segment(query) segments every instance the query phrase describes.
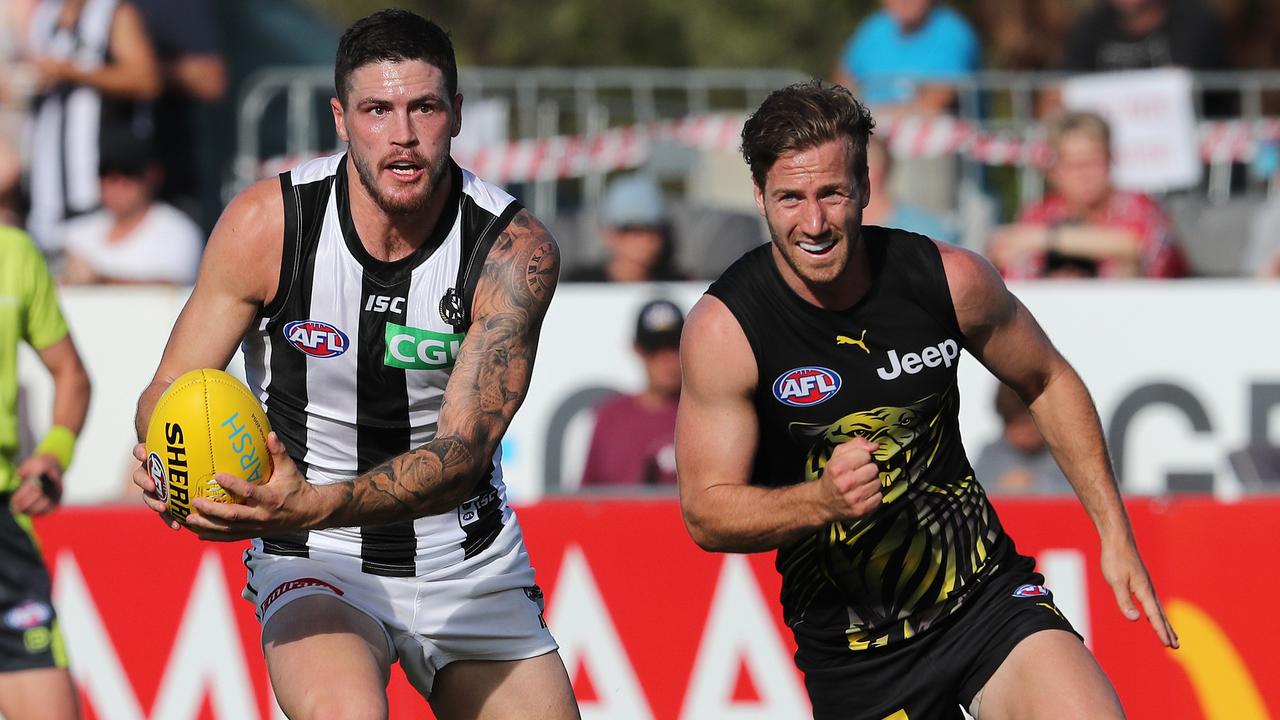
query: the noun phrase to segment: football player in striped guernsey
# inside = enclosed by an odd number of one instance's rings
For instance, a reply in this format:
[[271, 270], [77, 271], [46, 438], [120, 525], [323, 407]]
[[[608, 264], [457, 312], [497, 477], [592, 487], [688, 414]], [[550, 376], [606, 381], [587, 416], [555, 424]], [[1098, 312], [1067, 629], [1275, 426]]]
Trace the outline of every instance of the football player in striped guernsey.
[[[560, 255], [548, 230], [509, 194], [460, 168], [450, 159], [450, 141], [461, 130], [463, 103], [452, 45], [440, 26], [409, 12], [387, 9], [354, 23], [340, 40], [335, 69], [334, 122], [347, 152], [311, 161], [245, 190], [229, 204], [210, 239], [195, 288], [173, 330], [153, 382], [140, 397], [137, 419], [140, 436], [160, 395], [175, 376], [197, 367], [226, 367], [238, 344], [244, 349], [247, 383], [263, 403], [274, 432], [268, 443], [276, 469], [265, 486], [219, 476], [228, 491], [245, 499], [240, 506], [198, 502], [185, 525], [207, 540], [249, 540], [245, 595], [257, 608], [266, 660], [277, 699], [289, 718], [386, 718], [389, 666], [398, 663], [440, 718], [577, 718], [570, 681], [542, 616], [542, 597], [502, 481], [500, 440], [528, 390], [540, 327], [557, 282]], [[145, 471], [134, 475], [152, 509], [164, 513]]]

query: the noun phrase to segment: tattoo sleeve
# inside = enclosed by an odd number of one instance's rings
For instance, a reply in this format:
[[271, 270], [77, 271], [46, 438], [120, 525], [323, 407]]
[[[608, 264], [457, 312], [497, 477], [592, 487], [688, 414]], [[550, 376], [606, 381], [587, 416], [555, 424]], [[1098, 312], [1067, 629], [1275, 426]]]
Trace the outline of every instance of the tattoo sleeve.
[[559, 271], [559, 251], [551, 235], [527, 210], [521, 210], [495, 242], [487, 258], [473, 298], [473, 321], [461, 348], [444, 395], [436, 436], [423, 446], [389, 460], [346, 484], [343, 506], [325, 525], [344, 526], [385, 523], [446, 512], [468, 499], [487, 472], [496, 447], [525, 396], [529, 386], [541, 324], [555, 290]]

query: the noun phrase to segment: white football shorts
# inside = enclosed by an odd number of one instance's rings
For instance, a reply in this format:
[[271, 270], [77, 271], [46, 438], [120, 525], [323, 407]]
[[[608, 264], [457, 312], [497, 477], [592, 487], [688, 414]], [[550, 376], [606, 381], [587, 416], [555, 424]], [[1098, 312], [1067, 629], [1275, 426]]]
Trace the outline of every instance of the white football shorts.
[[254, 604], [260, 624], [265, 627], [276, 612], [298, 598], [322, 594], [334, 597], [371, 617], [384, 629], [391, 661], [400, 663], [408, 679], [423, 696], [429, 698], [436, 672], [454, 660], [517, 660], [539, 656], [558, 648], [543, 619], [544, 603], [515, 518], [504, 525], [492, 545], [471, 558], [413, 577], [383, 577], [362, 572], [360, 558], [311, 550], [309, 557], [283, 556], [264, 553], [258, 540], [244, 554], [249, 576], [242, 596]]

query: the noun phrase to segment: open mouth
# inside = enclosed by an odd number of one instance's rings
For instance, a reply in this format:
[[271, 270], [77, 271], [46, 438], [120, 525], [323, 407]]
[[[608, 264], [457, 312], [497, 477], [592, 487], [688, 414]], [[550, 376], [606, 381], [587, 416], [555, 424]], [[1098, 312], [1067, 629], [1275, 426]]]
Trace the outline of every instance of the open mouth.
[[803, 251], [811, 255], [825, 255], [835, 244], [835, 238], [829, 238], [824, 240], [816, 242], [808, 241], [802, 241], [798, 243], [799, 248]]
[[385, 167], [396, 177], [405, 180], [413, 180], [420, 176], [423, 170], [423, 166], [417, 163], [406, 160], [403, 160], [390, 163]]

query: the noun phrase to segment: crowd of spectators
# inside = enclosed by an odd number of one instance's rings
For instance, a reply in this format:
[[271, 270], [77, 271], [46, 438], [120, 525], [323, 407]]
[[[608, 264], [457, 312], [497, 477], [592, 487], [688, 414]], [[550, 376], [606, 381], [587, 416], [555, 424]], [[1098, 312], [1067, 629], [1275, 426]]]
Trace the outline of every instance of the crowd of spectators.
[[191, 284], [203, 242], [203, 233], [191, 218], [207, 175], [197, 170], [195, 119], [202, 106], [219, 100], [227, 93], [226, 69], [212, 0], [8, 0], [0, 10], [0, 223], [25, 228], [63, 282]]

